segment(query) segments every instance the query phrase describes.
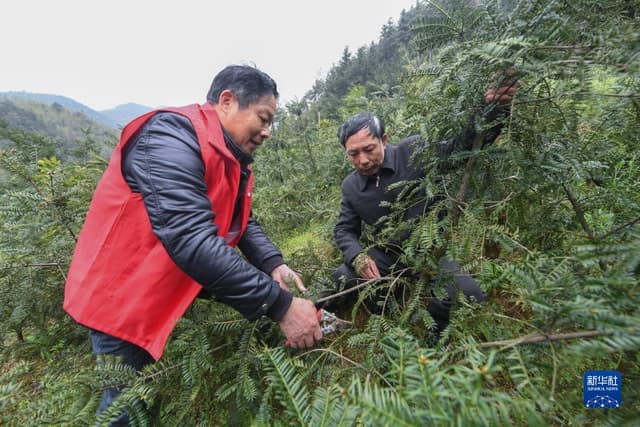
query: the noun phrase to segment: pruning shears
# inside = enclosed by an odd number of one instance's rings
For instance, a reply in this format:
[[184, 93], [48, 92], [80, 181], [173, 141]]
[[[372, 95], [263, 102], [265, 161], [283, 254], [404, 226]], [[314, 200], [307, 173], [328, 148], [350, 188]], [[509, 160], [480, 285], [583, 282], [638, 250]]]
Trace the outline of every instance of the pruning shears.
[[333, 333], [338, 332], [352, 328], [353, 323], [339, 318], [334, 314], [323, 309], [319, 309], [317, 312], [317, 317], [319, 321], [322, 333], [325, 335]]
[[[335, 314], [330, 312], [323, 309], [318, 309], [316, 315], [318, 320], [320, 324], [321, 331], [323, 336], [350, 329], [353, 327], [353, 323], [339, 318]], [[290, 346], [290, 342], [285, 340], [285, 346]]]

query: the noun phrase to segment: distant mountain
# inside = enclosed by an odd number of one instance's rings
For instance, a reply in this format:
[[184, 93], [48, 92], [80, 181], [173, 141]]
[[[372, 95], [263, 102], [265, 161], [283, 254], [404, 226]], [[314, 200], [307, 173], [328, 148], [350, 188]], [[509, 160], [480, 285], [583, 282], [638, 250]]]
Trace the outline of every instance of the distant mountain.
[[[0, 126], [5, 126], [44, 136], [51, 139], [58, 146], [57, 155], [62, 158], [69, 158], [78, 148], [79, 141], [91, 140], [98, 148], [99, 153], [104, 156], [108, 156], [118, 140], [118, 130], [112, 125], [106, 126], [87, 116], [85, 111], [72, 111], [57, 101], [63, 101], [62, 96], [52, 103], [32, 101], [26, 97], [0, 97]], [[0, 149], [7, 141], [0, 140]], [[66, 98], [66, 102], [73, 101]]]
[[152, 107], [130, 103], [124, 104], [111, 109], [100, 111], [95, 110], [85, 105], [70, 98], [60, 95], [27, 92], [21, 91], [11, 91], [9, 92], [0, 92], [0, 98], [21, 99], [49, 105], [57, 104], [72, 112], [79, 112], [83, 114], [88, 118], [102, 125], [113, 128], [120, 128], [132, 119], [144, 113], [152, 110]]
[[134, 118], [139, 116], [152, 110], [151, 107], [133, 103], [126, 103], [128, 104], [123, 104], [111, 109], [105, 110], [101, 110], [100, 112], [104, 117], [108, 118], [111, 122], [115, 123], [117, 127], [122, 127]]
[[105, 126], [112, 127], [116, 127], [116, 122], [85, 105], [65, 96], [48, 94], [12, 91], [10, 92], [0, 92], [0, 97], [26, 100], [33, 101], [48, 105], [57, 104], [70, 111], [83, 113], [87, 117]]

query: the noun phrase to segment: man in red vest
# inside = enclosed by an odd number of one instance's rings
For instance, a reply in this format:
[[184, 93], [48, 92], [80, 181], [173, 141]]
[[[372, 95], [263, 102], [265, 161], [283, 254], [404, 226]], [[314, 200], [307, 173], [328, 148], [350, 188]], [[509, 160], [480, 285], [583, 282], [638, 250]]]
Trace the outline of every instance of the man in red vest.
[[[64, 308], [78, 322], [90, 328], [94, 354], [115, 354], [126, 364], [138, 370], [160, 358], [168, 338], [176, 323], [197, 296], [206, 294], [236, 309], [250, 321], [265, 315], [277, 322], [290, 345], [296, 348], [308, 348], [323, 337], [312, 301], [293, 296], [285, 282], [295, 283], [299, 290], [305, 290], [300, 278], [285, 263], [281, 253], [269, 239], [251, 214], [253, 176], [251, 166], [253, 151], [269, 137], [278, 95], [276, 84], [267, 74], [249, 66], [228, 66], [215, 76], [207, 96], [207, 103], [154, 111], [135, 119], [124, 128], [121, 138], [97, 187], [76, 246], [66, 282]], [[120, 392], [116, 388], [105, 391], [99, 410], [103, 411]], [[119, 422], [128, 423], [126, 414], [121, 414]], [[233, 249], [236, 245], [245, 257]]]

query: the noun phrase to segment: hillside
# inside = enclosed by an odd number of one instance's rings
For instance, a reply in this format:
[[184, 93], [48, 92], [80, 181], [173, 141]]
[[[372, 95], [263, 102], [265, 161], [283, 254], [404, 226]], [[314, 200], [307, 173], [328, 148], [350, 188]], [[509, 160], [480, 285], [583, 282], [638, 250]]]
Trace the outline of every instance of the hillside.
[[0, 92], [0, 99], [21, 100], [32, 101], [48, 105], [57, 104], [72, 112], [79, 112], [83, 114], [88, 118], [106, 127], [120, 128], [134, 118], [153, 109], [151, 107], [133, 103], [122, 104], [110, 109], [104, 110], [95, 110], [71, 98], [65, 96], [59, 95], [18, 91], [10, 91], [8, 92]]
[[28, 100], [24, 98], [0, 98], [0, 120], [5, 122], [10, 127], [38, 134], [53, 139], [60, 148], [59, 157], [64, 159], [69, 157], [77, 141], [85, 140], [89, 136], [97, 145], [102, 156], [108, 156], [116, 142], [118, 137], [118, 130], [112, 126], [106, 126], [90, 118], [83, 112], [70, 110], [55, 101], [50, 105]]
[[397, 20], [390, 20], [381, 28], [379, 40], [366, 46], [362, 46], [354, 52], [345, 47], [339, 60], [329, 71], [325, 78], [316, 80], [313, 86], [305, 95], [303, 100], [310, 109], [314, 111], [313, 116], [319, 114], [324, 117], [339, 118], [339, 106], [344, 103], [344, 99], [355, 86], [362, 86], [365, 95], [376, 94], [390, 95], [399, 91], [401, 81], [408, 70], [422, 61], [421, 55], [416, 46], [412, 32], [412, 28], [427, 16], [434, 13], [423, 4], [418, 3], [408, 10], [403, 10]]
[[91, 108], [66, 96], [50, 94], [25, 92], [23, 91], [0, 92], [0, 99], [7, 98], [11, 100], [19, 100], [36, 102], [47, 105], [57, 104], [70, 111], [83, 113], [86, 117], [91, 119], [96, 122], [108, 127], [115, 127], [116, 123], [110, 119], [110, 118]]
[[[128, 411], [134, 425], [335, 426], [640, 426], [640, 183], [640, 37], [637, 7], [630, 1], [592, 2], [442, 0], [441, 5], [422, 2], [382, 29], [379, 41], [352, 51], [335, 52], [339, 63], [301, 100], [281, 109], [268, 141], [254, 154], [251, 213], [307, 287], [303, 294], [289, 281], [294, 296], [308, 298], [351, 323], [353, 328], [327, 332], [312, 349], [286, 348], [281, 326], [263, 316], [251, 321], [224, 304], [226, 298], [197, 298], [175, 324], [161, 359], [138, 374], [114, 358], [92, 355], [86, 330], [63, 311], [65, 281], [85, 215], [105, 164], [89, 155], [62, 162], [42, 154], [41, 145], [52, 151], [74, 140], [64, 129], [97, 129], [95, 123], [61, 105], [13, 99], [0, 106], [13, 123], [38, 132], [60, 131], [55, 144], [8, 130], [0, 119], [0, 137], [16, 149], [0, 153], [0, 173], [6, 172], [5, 186], [0, 186], [0, 425], [106, 425], [122, 411]], [[418, 135], [411, 162], [421, 173], [415, 179], [386, 186], [385, 180], [406, 166], [401, 162], [383, 165], [356, 203], [343, 200], [341, 182], [357, 165], [338, 140], [337, 131], [346, 118], [361, 111], [372, 111], [385, 121], [387, 159], [398, 159], [389, 148], [410, 135]], [[334, 236], [340, 218], [351, 217], [364, 254], [373, 249], [402, 253], [398, 263], [383, 277], [351, 283], [334, 283], [334, 273], [345, 259]], [[449, 292], [455, 274], [440, 267], [443, 256], [459, 262], [487, 294], [481, 304], [467, 299], [459, 289]], [[131, 218], [131, 253], [143, 254], [149, 225], [145, 216], [136, 215], [141, 200], [134, 194], [120, 213]], [[389, 210], [372, 227], [355, 208], [365, 206], [364, 194], [394, 191], [398, 197], [378, 205]], [[102, 394], [108, 387], [124, 387], [120, 398], [96, 420], [96, 410]], [[518, 89], [509, 103], [497, 105], [483, 94], [507, 84]], [[430, 308], [439, 301], [451, 307], [448, 326], [442, 331]], [[170, 222], [190, 209], [182, 203], [161, 208]], [[124, 276], [137, 268], [122, 254], [112, 254]], [[105, 253], [124, 236], [106, 229]], [[215, 296], [229, 270], [221, 268], [210, 288]], [[99, 274], [106, 256], [87, 266], [88, 275]], [[217, 260], [218, 253], [196, 252], [193, 260]], [[144, 259], [152, 281], [158, 257]], [[108, 296], [122, 276], [114, 276], [103, 290]], [[145, 315], [167, 309], [170, 303], [141, 311]], [[250, 234], [238, 250], [253, 247]]]

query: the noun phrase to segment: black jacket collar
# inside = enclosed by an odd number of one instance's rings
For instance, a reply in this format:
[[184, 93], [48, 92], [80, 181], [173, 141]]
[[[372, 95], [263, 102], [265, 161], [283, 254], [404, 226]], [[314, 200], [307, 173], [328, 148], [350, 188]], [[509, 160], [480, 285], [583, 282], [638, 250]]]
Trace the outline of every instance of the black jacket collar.
[[358, 183], [358, 187], [360, 191], [364, 191], [366, 188], [368, 183], [378, 179], [384, 170], [388, 170], [392, 174], [396, 172], [397, 168], [397, 157], [395, 151], [395, 147], [387, 144], [384, 149], [385, 153], [383, 163], [382, 165], [376, 174], [371, 176], [363, 174], [356, 170], [356, 178]]
[[223, 127], [222, 129], [226, 145], [229, 150], [240, 163], [243, 169], [253, 162], [253, 157], [243, 152], [240, 147], [226, 131]]

